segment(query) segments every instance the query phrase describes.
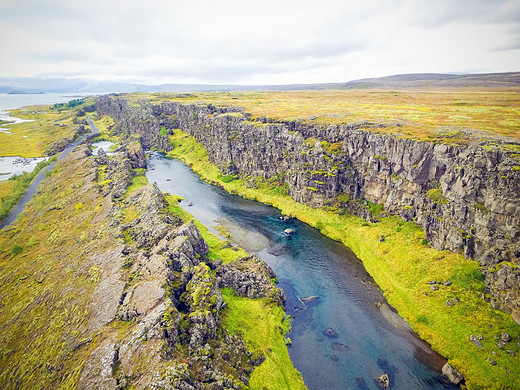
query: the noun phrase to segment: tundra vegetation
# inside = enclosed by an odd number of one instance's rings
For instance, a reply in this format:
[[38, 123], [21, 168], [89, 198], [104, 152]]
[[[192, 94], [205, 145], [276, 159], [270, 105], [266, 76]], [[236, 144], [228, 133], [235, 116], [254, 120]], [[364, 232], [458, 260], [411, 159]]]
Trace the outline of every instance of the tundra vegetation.
[[174, 101], [193, 104], [201, 103], [222, 106], [243, 107], [247, 113], [251, 113], [251, 120], [262, 118], [285, 121], [303, 121], [310, 124], [345, 124], [358, 122], [369, 122], [386, 123], [386, 127], [371, 130], [388, 134], [396, 134], [402, 137], [413, 139], [436, 141], [448, 144], [465, 144], [472, 139], [487, 139], [490, 135], [503, 136], [520, 139], [520, 101], [518, 97], [517, 89], [478, 89], [466, 88], [457, 90], [403, 91], [345, 90], [272, 92], [233, 92], [225, 93], [153, 94], [149, 93], [131, 94], [130, 99], [135, 105], [139, 101]]
[[[105, 336], [113, 334], [127, 335], [132, 333], [132, 323], [116, 320], [91, 337], [87, 330], [89, 312], [88, 299], [100, 277], [99, 269], [84, 264], [88, 252], [103, 252], [119, 244], [135, 245], [134, 237], [126, 231], [114, 233], [113, 226], [98, 217], [107, 211], [101, 192], [111, 184], [104, 165], [97, 167], [96, 187], [85, 185], [89, 167], [79, 164], [74, 166], [59, 163], [14, 226], [0, 234], [0, 296], [3, 309], [0, 313], [0, 382], [6, 387], [72, 388], [76, 384], [85, 361]], [[296, 217], [352, 249], [384, 292], [387, 299], [418, 333], [465, 375], [467, 388], [516, 388], [518, 384], [520, 329], [507, 314], [495, 310], [480, 298], [485, 286], [477, 262], [454, 253], [437, 251], [430, 247], [421, 228], [412, 222], [403, 222], [398, 216], [390, 216], [374, 223], [339, 211], [339, 207], [315, 208], [295, 202], [288, 194], [281, 178], [243, 177], [224, 173], [211, 163], [203, 146], [180, 129], [160, 129], [161, 136], [168, 137], [173, 148], [168, 156], [183, 160], [205, 180], [217, 184], [229, 192], [275, 206], [284, 214]], [[336, 124], [374, 121], [388, 126], [366, 129], [407, 138], [461, 145], [495, 136], [520, 139], [520, 104], [516, 90], [467, 90], [454, 91], [338, 91], [256, 92], [178, 94], [133, 94], [126, 97], [134, 105], [165, 100], [194, 104], [201, 103], [245, 108], [253, 122], [261, 126], [264, 121], [301, 121], [311, 124]], [[286, 333], [290, 326], [281, 309], [266, 300], [237, 297], [226, 287], [221, 294], [227, 304], [221, 323], [230, 332], [242, 335], [250, 352], [264, 350], [266, 359], [252, 374], [249, 388], [304, 388], [303, 382], [289, 360], [284, 338], [278, 327]], [[200, 223], [194, 222], [211, 249], [206, 257], [226, 263], [248, 254], [233, 249], [213, 235]], [[130, 185], [118, 204], [122, 223], [129, 224], [139, 218], [138, 210], [125, 202], [131, 194], [147, 185], [143, 172], [136, 170]], [[95, 120], [103, 139], [119, 142], [112, 117], [104, 116]], [[169, 194], [166, 198], [168, 213], [187, 222], [193, 218], [178, 205], [180, 198]], [[61, 105], [46, 113], [53, 130], [66, 131], [68, 126], [54, 126], [54, 115], [72, 116]], [[41, 155], [49, 144], [68, 134], [49, 137], [42, 133], [33, 136], [45, 140], [35, 148], [34, 155]], [[508, 333], [514, 341], [506, 346], [512, 353], [497, 349], [495, 338]], [[323, 142], [321, 146], [332, 154], [341, 150], [341, 145]], [[433, 188], [427, 197], [442, 204], [442, 193]], [[482, 349], [470, 342], [468, 335], [482, 335]], [[348, 194], [337, 194], [338, 206], [351, 200]], [[368, 204], [374, 215], [383, 212], [380, 205]], [[439, 282], [437, 291], [429, 288], [433, 280]], [[80, 105], [73, 108], [83, 117], [85, 113]], [[485, 212], [485, 205], [475, 204], [476, 208]], [[444, 286], [440, 281], [451, 281], [451, 286]], [[447, 300], [459, 303], [448, 307]], [[260, 317], [262, 327], [254, 327]]]
[[[70, 106], [66, 103], [59, 105], [59, 107], [42, 105], [25, 107], [9, 111], [11, 115], [25, 120], [24, 122], [3, 126], [2, 129], [8, 132], [0, 131], [0, 156], [39, 157], [45, 155], [47, 150], [51, 144], [62, 139], [73, 139], [79, 124], [83, 123], [86, 113], [83, 108], [92, 104], [92, 98], [79, 101]], [[76, 116], [79, 112], [82, 116]]]

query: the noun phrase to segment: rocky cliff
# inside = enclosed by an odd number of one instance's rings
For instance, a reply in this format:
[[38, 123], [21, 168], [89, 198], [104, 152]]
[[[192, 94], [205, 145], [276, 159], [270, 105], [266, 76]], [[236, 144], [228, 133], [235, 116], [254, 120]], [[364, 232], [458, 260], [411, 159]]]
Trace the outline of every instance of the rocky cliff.
[[384, 218], [388, 213], [400, 215], [405, 221], [412, 220], [423, 227], [428, 242], [437, 249], [458, 252], [479, 261], [485, 274], [487, 290], [485, 297], [496, 308], [511, 313], [520, 324], [520, 272], [517, 267], [520, 257], [520, 169], [518, 162], [519, 143], [512, 141], [500, 141], [464, 146], [456, 146], [413, 140], [381, 133], [384, 124], [364, 122], [345, 125], [312, 125], [302, 121], [276, 122], [263, 118], [251, 121], [251, 116], [236, 108], [222, 108], [201, 104], [196, 105], [173, 102], [129, 104], [124, 97], [104, 96], [97, 101], [98, 114], [112, 116], [116, 123], [114, 131], [124, 134], [139, 134], [143, 148], [155, 147], [165, 151], [172, 150], [166, 135], [178, 128], [194, 136], [208, 151], [211, 160], [226, 174], [235, 174], [245, 178], [276, 178], [296, 201], [342, 213], [348, 211], [370, 220]]
[[193, 223], [185, 223], [170, 211], [164, 194], [153, 184], [130, 188], [146, 161], [140, 143], [131, 142], [122, 146], [116, 155], [110, 158], [102, 151], [95, 158], [87, 145], [79, 146], [62, 161], [45, 181], [21, 218], [0, 234], [2, 267], [0, 278], [2, 282], [0, 330], [4, 336], [0, 342], [0, 387], [5, 388], [156, 389], [241, 389], [245, 387], [254, 368], [265, 360], [262, 350], [249, 351], [241, 335], [230, 334], [222, 325], [224, 303], [220, 286], [230, 287], [238, 295], [260, 297], [281, 305], [284, 295], [272, 284], [273, 271], [256, 257], [240, 259], [227, 264], [207, 258], [209, 247]]
[[[94, 256], [91, 262], [99, 267], [101, 278], [92, 295], [92, 313], [89, 322], [92, 331], [97, 331], [116, 320], [127, 322], [131, 332], [109, 333], [98, 345], [86, 361], [79, 380], [79, 388], [124, 388], [129, 385], [135, 388], [170, 389], [238, 389], [248, 384], [248, 379], [255, 366], [263, 361], [263, 355], [254, 355], [246, 349], [244, 341], [240, 336], [230, 335], [220, 324], [221, 312], [225, 305], [218, 287], [241, 269], [233, 263], [222, 265], [221, 261], [213, 261], [207, 258], [208, 246], [193, 223], [186, 223], [168, 213], [165, 197], [153, 183], [122, 197], [132, 182], [132, 166], [140, 167], [147, 162], [142, 157], [142, 149], [130, 143], [109, 161], [102, 152], [99, 163], [107, 162], [104, 196], [112, 200], [108, 216], [119, 230], [119, 235], [127, 244]], [[279, 303], [280, 293], [270, 279], [264, 281], [261, 276], [272, 271], [265, 263], [253, 257], [239, 262], [255, 264], [258, 280], [252, 282], [258, 297], [268, 297]], [[244, 281], [226, 285], [242, 295]]]

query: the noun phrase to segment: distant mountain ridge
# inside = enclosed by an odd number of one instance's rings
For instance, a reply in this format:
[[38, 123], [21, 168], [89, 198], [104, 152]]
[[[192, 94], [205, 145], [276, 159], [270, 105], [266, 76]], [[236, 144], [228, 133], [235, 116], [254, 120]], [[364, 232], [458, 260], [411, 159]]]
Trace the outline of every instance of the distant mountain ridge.
[[469, 88], [473, 87], [494, 88], [520, 88], [520, 72], [509, 72], [507, 73], [470, 74], [452, 74], [430, 73], [404, 74], [373, 78], [368, 78], [339, 83], [292, 84], [286, 85], [226, 85], [204, 84], [173, 84], [151, 85], [128, 83], [85, 81], [62, 79], [52, 79], [18, 78], [14, 79], [0, 78], [0, 93], [31, 93], [120, 92], [190, 92], [254, 90], [258, 91], [269, 90], [277, 90], [281, 91], [292, 90], [354, 89], [411, 89], [434, 88]]
[[430, 87], [442, 88], [457, 87], [484, 87], [488, 88], [509, 87], [520, 87], [520, 72], [511, 72], [507, 73], [471, 74], [453, 75], [455, 74], [443, 74], [431, 73], [395, 75], [377, 78], [369, 78], [351, 81], [340, 85], [340, 88], [354, 89], [355, 88], [369, 89], [408, 88], [412, 89]]

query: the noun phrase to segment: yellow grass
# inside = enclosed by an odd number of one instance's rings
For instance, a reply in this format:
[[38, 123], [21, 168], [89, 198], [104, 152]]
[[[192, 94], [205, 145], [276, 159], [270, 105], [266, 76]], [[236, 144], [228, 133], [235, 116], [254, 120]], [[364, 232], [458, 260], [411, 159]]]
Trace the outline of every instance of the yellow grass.
[[14, 180], [6, 180], [4, 181], [0, 181], [0, 199], [5, 196], [11, 193], [16, 183]]
[[472, 138], [488, 137], [493, 135], [504, 136], [520, 139], [520, 98], [516, 90], [507, 89], [497, 90], [438, 90], [430, 91], [405, 91], [343, 90], [271, 92], [249, 92], [174, 94], [155, 94], [143, 93], [130, 95], [130, 100], [136, 102], [140, 99], [155, 101], [176, 101], [188, 103], [214, 104], [218, 106], [242, 107], [255, 118], [262, 117], [272, 118], [276, 120], [304, 120], [309, 123], [326, 124], [339, 124], [368, 121], [386, 124], [390, 126], [372, 131], [396, 134], [408, 138], [426, 140], [436, 140], [447, 143], [465, 143], [468, 136], [459, 132], [468, 131], [472, 133]]
[[[1, 129], [7, 129], [10, 133], [0, 133], [0, 156], [40, 157], [50, 144], [62, 138], [67, 137], [72, 138], [77, 125], [72, 123], [72, 111], [64, 111], [60, 112], [51, 110], [49, 106], [30, 106], [21, 109], [11, 110], [11, 114], [16, 117], [30, 120], [30, 122], [26, 122], [8, 125]], [[62, 127], [54, 124], [55, 120], [65, 125]]]

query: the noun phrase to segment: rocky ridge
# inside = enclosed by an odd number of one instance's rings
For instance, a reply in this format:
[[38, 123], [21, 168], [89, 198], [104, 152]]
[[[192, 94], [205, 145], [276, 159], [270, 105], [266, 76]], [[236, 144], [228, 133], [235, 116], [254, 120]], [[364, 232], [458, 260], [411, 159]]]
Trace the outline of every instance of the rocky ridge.
[[[75, 384], [78, 389], [145, 389], [241, 389], [245, 387], [254, 368], [264, 361], [260, 351], [250, 352], [241, 336], [229, 334], [220, 323], [225, 305], [220, 291], [221, 279], [228, 280], [233, 273], [240, 272], [234, 265], [207, 258], [209, 248], [194, 223], [186, 223], [168, 211], [168, 204], [164, 195], [154, 183], [129, 191], [133, 179], [147, 163], [140, 143], [130, 142], [119, 149], [116, 155], [110, 159], [102, 150], [96, 159], [85, 144], [72, 152], [46, 184], [46, 191], [56, 191], [57, 204], [43, 211], [39, 215], [63, 209], [73, 199], [83, 199], [71, 207], [81, 219], [88, 221], [86, 230], [81, 230], [81, 249], [74, 245], [74, 256], [78, 261], [77, 275], [86, 275], [88, 288], [69, 286], [65, 295], [81, 295], [86, 305], [81, 311], [82, 325], [74, 328], [76, 336], [59, 359], [78, 357], [79, 378]], [[231, 286], [240, 295], [244, 285], [256, 292], [254, 297], [267, 297], [278, 303], [283, 295], [271, 281], [272, 270], [260, 260], [253, 257], [239, 260], [240, 265], [249, 269], [252, 280], [239, 280]], [[55, 371], [57, 383], [70, 374], [61, 368], [47, 369], [40, 367], [48, 377]], [[63, 184], [60, 171], [79, 178], [69, 189]], [[68, 244], [62, 243], [62, 247], [51, 250], [68, 254]], [[63, 264], [72, 268], [71, 258], [59, 256]], [[56, 225], [63, 224], [67, 230], [67, 222], [57, 220]], [[42, 277], [39, 283], [47, 287], [47, 281]], [[18, 384], [23, 387], [24, 378], [20, 376]]]
[[[116, 122], [114, 130], [120, 134], [138, 134], [144, 148], [153, 146], [166, 152], [172, 148], [162, 127], [170, 133], [178, 128], [194, 136], [208, 151], [211, 160], [226, 174], [237, 174], [243, 177], [279, 178], [287, 186], [289, 195], [297, 201], [313, 206], [348, 211], [372, 221], [385, 217], [386, 213], [399, 214], [405, 221], [413, 220], [424, 228], [427, 240], [433, 247], [461, 253], [480, 262], [486, 279], [486, 299], [496, 308], [512, 314], [513, 318], [520, 324], [520, 273], [518, 266], [520, 255], [520, 199], [517, 192], [520, 187], [520, 171], [516, 157], [520, 148], [517, 141], [500, 141], [464, 146], [454, 146], [407, 139], [374, 132], [385, 124], [363, 122], [346, 125], [312, 125], [302, 121], [277, 122], [263, 118], [251, 122], [251, 116], [236, 108], [219, 108], [212, 105], [163, 102], [155, 105], [144, 102], [137, 106], [130, 106], [124, 97], [104, 96], [97, 101], [99, 115], [110, 115]], [[384, 205], [384, 211], [378, 208], [373, 205]]]

